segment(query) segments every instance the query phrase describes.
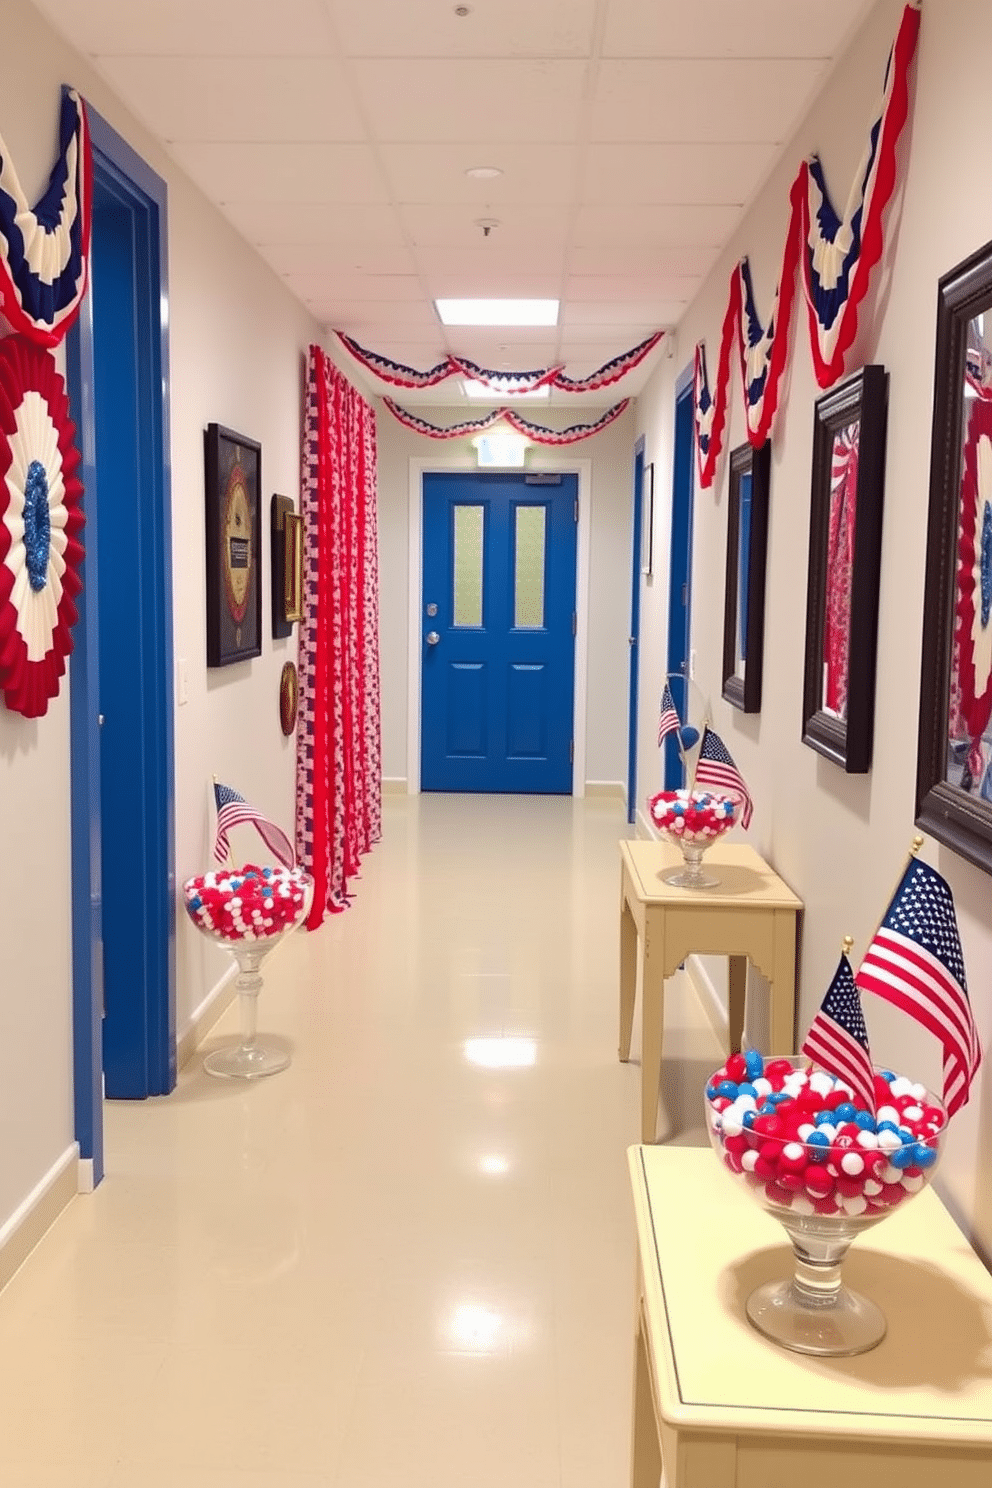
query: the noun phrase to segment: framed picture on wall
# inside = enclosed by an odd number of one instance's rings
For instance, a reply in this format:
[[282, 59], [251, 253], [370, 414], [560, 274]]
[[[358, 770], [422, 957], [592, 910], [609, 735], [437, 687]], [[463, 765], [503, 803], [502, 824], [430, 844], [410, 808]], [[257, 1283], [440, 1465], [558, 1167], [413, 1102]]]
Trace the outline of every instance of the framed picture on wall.
[[261, 613], [260, 444], [212, 422], [205, 432], [205, 466], [207, 667], [223, 666], [261, 655]]
[[870, 770], [873, 734], [879, 582], [887, 404], [887, 374], [883, 366], [867, 366], [816, 401], [814, 424], [802, 740], [851, 774]]
[[302, 620], [303, 616], [303, 518], [299, 513], [287, 512], [285, 519], [285, 540], [283, 586], [283, 611], [285, 620], [290, 623]]
[[992, 242], [947, 273], [939, 282], [923, 629], [916, 799], [917, 825], [985, 871], [992, 872]]
[[731, 452], [729, 493], [723, 652], [723, 696], [733, 705], [751, 714], [761, 709], [766, 559], [769, 505], [770, 445], [767, 440], [758, 450], [747, 443]]
[[271, 632], [274, 639], [288, 638], [292, 632], [292, 620], [286, 616], [286, 521], [294, 512], [294, 504], [291, 498], [274, 493], [270, 503], [270, 576]]

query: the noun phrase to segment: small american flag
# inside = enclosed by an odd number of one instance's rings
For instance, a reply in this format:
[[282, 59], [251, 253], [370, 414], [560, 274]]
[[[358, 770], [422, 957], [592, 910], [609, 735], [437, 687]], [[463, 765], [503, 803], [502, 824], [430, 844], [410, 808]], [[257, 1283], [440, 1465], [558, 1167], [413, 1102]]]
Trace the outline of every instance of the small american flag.
[[741, 802], [741, 823], [745, 829], [749, 826], [752, 815], [753, 804], [746, 785], [722, 739], [708, 725], [704, 728], [693, 788], [705, 787], [738, 797]]
[[669, 684], [666, 680], [661, 699], [657, 740], [659, 747], [667, 735], [680, 727], [680, 720]]
[[844, 953], [823, 1001], [800, 1050], [827, 1071], [848, 1083], [870, 1112], [875, 1113], [874, 1077], [866, 1027], [859, 995], [849, 959]]
[[268, 818], [250, 806], [241, 795], [230, 787], [214, 782], [214, 791], [217, 810], [217, 824], [214, 848], [214, 856], [217, 862], [223, 862], [228, 855], [229, 849], [228, 833], [233, 826], [244, 823], [254, 825], [263, 839], [277, 859], [287, 867], [295, 866], [295, 853], [292, 845], [285, 833]]
[[952, 894], [947, 882], [931, 866], [913, 859], [907, 868], [855, 979], [859, 988], [876, 994], [917, 1020], [940, 1041], [943, 1049], [943, 1100], [950, 1116], [968, 1100], [971, 1083], [981, 1063], [980, 1044], [968, 997], [964, 964]]

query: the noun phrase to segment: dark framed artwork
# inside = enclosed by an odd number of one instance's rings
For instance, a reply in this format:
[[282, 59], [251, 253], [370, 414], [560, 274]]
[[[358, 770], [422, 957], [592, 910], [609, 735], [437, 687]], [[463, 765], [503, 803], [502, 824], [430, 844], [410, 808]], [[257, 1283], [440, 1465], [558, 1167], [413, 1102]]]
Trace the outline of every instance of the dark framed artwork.
[[654, 462], [644, 465], [642, 488], [641, 519], [641, 573], [645, 576], [651, 576], [653, 572], [654, 478]]
[[940, 278], [938, 290], [936, 349], [917, 766], [916, 821], [921, 828], [978, 866], [992, 873], [992, 504], [992, 242]]
[[292, 623], [303, 619], [303, 517], [295, 512], [288, 512], [285, 517], [285, 542], [283, 588], [283, 612], [286, 621]]
[[870, 364], [816, 401], [814, 424], [802, 740], [850, 773], [867, 773], [871, 765], [874, 713], [879, 576], [883, 506], [888, 377], [883, 367]]
[[758, 450], [747, 443], [730, 452], [729, 498], [723, 651], [723, 697], [746, 713], [758, 713], [761, 707], [766, 564], [770, 473], [770, 445], [767, 440]]
[[294, 513], [294, 505], [291, 498], [280, 495], [272, 495], [270, 505], [270, 558], [271, 580], [271, 632], [274, 639], [288, 638], [292, 632], [292, 620], [285, 614], [286, 572], [286, 517]]
[[261, 545], [260, 509], [261, 453], [259, 443], [217, 424], [209, 424], [205, 435], [207, 666], [218, 667], [261, 655], [261, 596], [260, 575]]

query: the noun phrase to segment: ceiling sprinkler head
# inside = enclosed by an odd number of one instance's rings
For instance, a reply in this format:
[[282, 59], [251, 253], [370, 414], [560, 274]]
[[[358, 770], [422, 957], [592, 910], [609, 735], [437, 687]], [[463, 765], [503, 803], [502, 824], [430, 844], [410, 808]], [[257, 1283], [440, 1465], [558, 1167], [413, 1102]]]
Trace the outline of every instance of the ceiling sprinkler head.
[[484, 237], [488, 238], [494, 228], [500, 225], [498, 219], [490, 218], [481, 218], [476, 220], [476, 225], [481, 228]]
[[454, 7], [454, 12], [456, 16], [463, 18], [469, 15], [471, 11], [471, 7], [464, 4], [459, 4]]

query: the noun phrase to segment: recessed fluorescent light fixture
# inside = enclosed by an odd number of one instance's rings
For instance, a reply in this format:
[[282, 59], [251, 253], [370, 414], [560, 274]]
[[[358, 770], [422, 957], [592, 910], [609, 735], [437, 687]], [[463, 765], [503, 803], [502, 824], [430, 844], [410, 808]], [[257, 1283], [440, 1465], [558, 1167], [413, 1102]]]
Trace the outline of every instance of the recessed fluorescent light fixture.
[[552, 326], [557, 324], [559, 304], [558, 299], [437, 299], [435, 303], [441, 323], [448, 326]]
[[486, 399], [492, 401], [501, 401], [505, 399], [546, 399], [550, 397], [550, 388], [548, 384], [532, 389], [515, 389], [509, 386], [494, 385], [476, 380], [465, 378], [462, 383], [464, 394], [471, 399]]

